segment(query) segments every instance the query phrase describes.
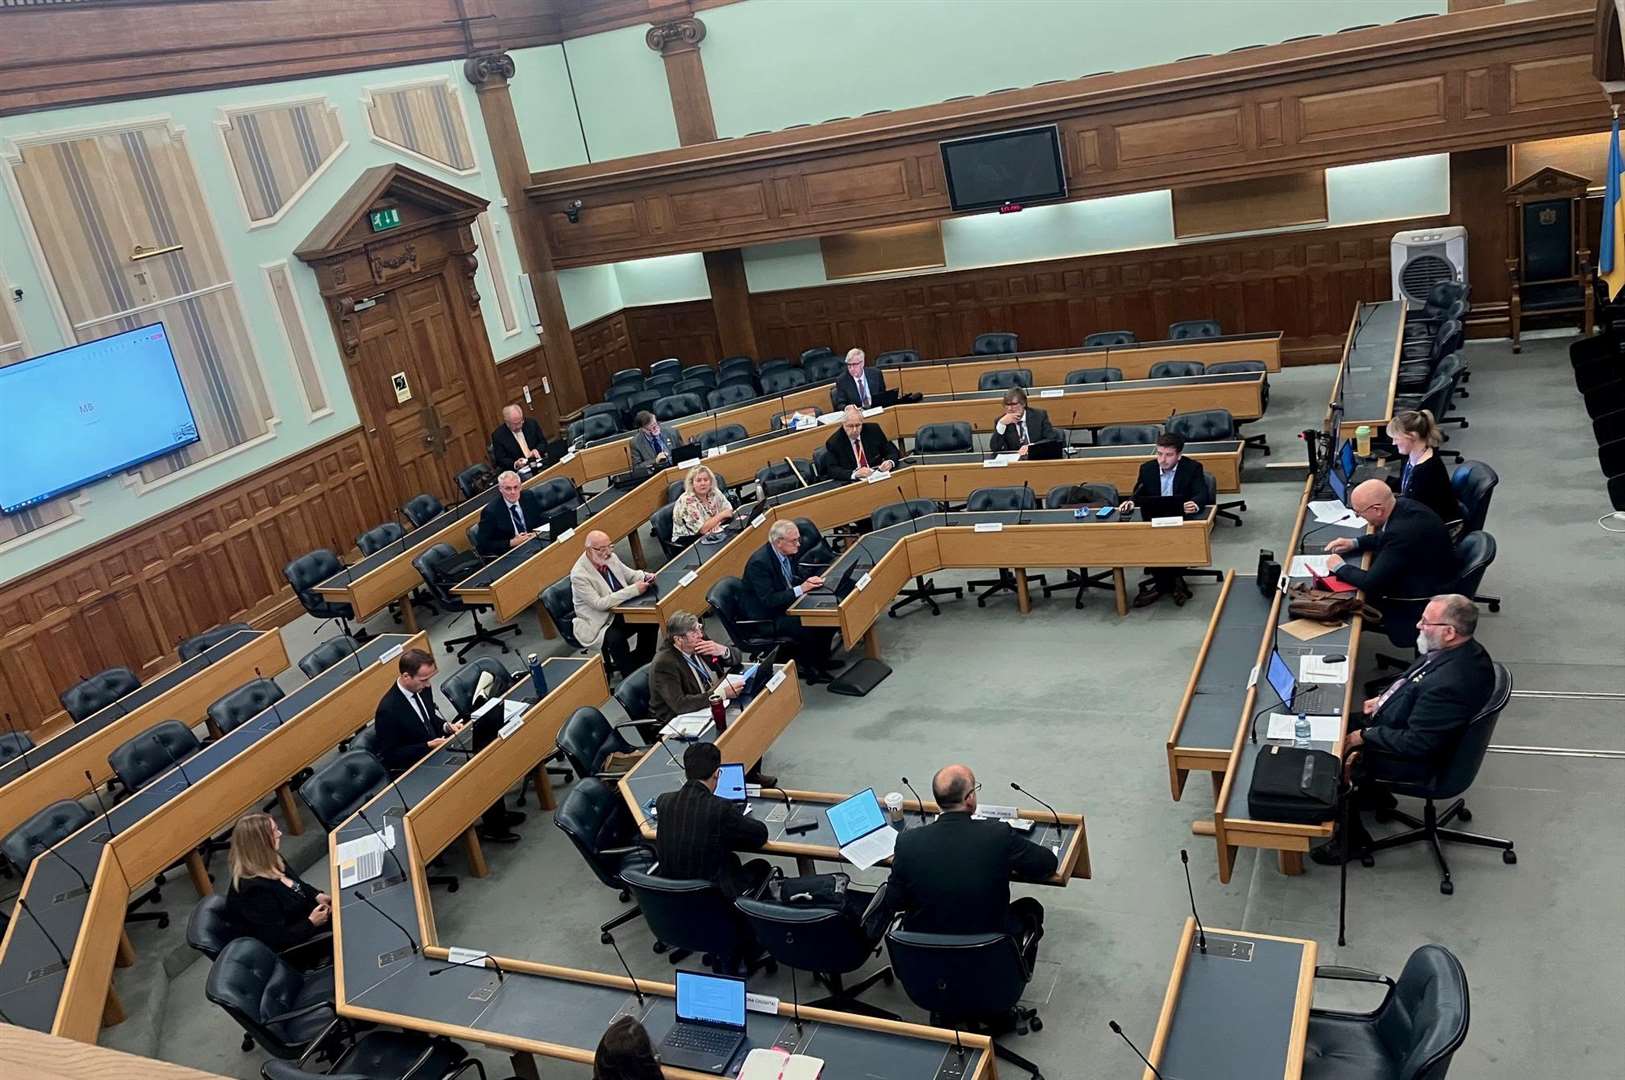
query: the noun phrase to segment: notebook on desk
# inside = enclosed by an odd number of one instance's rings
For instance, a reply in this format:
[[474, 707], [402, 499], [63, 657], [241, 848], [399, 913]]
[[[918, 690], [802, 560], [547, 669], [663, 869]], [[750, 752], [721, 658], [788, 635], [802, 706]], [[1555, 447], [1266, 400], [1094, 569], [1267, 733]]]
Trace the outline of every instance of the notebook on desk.
[[826, 816], [835, 835], [841, 856], [859, 869], [868, 869], [891, 855], [895, 848], [897, 833], [886, 820], [873, 789], [869, 788], [827, 809]]

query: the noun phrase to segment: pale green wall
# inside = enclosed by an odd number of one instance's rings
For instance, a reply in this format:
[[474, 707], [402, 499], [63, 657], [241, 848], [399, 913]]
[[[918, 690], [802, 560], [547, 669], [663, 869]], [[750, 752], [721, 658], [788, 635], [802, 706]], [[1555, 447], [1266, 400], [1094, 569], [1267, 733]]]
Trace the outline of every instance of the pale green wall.
[[[488, 260], [482, 259], [476, 282], [493, 351], [499, 360], [533, 347], [538, 339], [527, 325], [513, 278], [520, 266], [473, 89], [462, 80], [460, 62], [441, 63], [19, 115], [0, 118], [0, 153], [10, 153], [9, 141], [20, 136], [164, 117], [182, 130], [233, 276], [276, 415], [275, 437], [237, 454], [207, 461], [139, 494], [119, 476], [80, 491], [82, 520], [0, 545], [0, 581], [6, 581], [270, 465], [354, 426], [358, 421], [337, 347], [310, 269], [290, 254], [365, 168], [399, 158], [416, 169], [493, 201], [493, 218], [520, 330], [509, 337], [503, 331]], [[237, 194], [222, 139], [215, 126], [221, 110], [319, 95], [337, 107], [347, 146], [277, 224], [250, 230]], [[409, 158], [371, 138], [362, 102], [363, 90], [437, 77], [450, 77], [461, 99], [478, 168], [472, 175], [459, 175], [418, 158]], [[66, 328], [59, 325], [10, 190], [0, 184], [0, 271], [7, 294], [13, 285], [24, 288], [25, 300], [14, 307], [31, 353], [47, 352], [71, 343]], [[287, 259], [332, 413], [311, 422], [287, 352], [261, 265]]]
[[619, 263], [614, 266], [624, 306], [639, 306], [710, 298], [710, 293], [703, 257], [697, 253], [652, 258]]
[[[675, 148], [679, 143], [663, 59], [644, 43], [648, 25], [640, 24], [572, 40], [563, 44], [586, 137], [587, 159], [598, 161]], [[567, 102], [539, 102], [515, 84], [516, 108], [540, 107], [564, 111]]]
[[587, 158], [561, 45], [552, 45], [516, 50], [510, 53], [515, 65], [515, 75], [510, 84], [510, 92], [521, 136], [531, 171], [542, 171], [587, 163]]
[[613, 263], [595, 266], [569, 269], [558, 272], [558, 282], [568, 321], [572, 330], [622, 309], [624, 305]]
[[1000, 0], [743, 0], [700, 12], [708, 32], [701, 48], [718, 134], [728, 137], [869, 112], [931, 104], [951, 97], [1080, 76], [1102, 70], [1124, 70], [1303, 35], [1445, 11], [1447, 0]]

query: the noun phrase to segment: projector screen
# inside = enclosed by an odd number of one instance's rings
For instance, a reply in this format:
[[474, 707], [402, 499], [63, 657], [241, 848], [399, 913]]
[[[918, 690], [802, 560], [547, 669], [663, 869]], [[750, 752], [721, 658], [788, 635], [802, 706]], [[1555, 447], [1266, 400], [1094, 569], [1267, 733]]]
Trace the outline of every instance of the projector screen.
[[1067, 182], [1057, 126], [1051, 125], [940, 142], [940, 147], [951, 206], [956, 211], [970, 211], [1061, 199], [1067, 195]]
[[0, 512], [16, 512], [198, 441], [198, 428], [163, 325], [159, 323], [32, 358], [0, 370]]

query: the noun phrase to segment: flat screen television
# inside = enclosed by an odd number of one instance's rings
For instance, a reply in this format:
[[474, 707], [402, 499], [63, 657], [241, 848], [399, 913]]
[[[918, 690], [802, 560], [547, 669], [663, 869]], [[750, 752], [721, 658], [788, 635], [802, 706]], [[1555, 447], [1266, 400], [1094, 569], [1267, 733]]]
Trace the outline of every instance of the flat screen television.
[[1065, 198], [1067, 189], [1064, 161], [1057, 126], [1050, 125], [942, 141], [940, 146], [951, 206], [956, 212], [996, 208], [1009, 204], [1022, 205]]
[[163, 323], [154, 324], [48, 353], [0, 369], [0, 493], [0, 512], [13, 513], [198, 442], [198, 428]]

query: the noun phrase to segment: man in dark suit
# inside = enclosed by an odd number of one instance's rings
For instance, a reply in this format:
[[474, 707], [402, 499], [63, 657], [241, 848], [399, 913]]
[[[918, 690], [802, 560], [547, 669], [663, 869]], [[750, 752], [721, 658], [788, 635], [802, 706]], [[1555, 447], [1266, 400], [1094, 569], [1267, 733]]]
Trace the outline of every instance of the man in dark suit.
[[502, 409], [503, 424], [494, 430], [490, 440], [495, 461], [499, 470], [535, 467], [542, 465], [546, 439], [535, 418], [525, 417], [521, 408], [516, 404], [511, 404]]
[[748, 618], [773, 621], [775, 633], [789, 641], [802, 677], [810, 683], [829, 682], [827, 670], [831, 635], [826, 631], [806, 628], [786, 610], [806, 592], [822, 587], [824, 578], [819, 574], [804, 575], [798, 565], [800, 534], [794, 521], [781, 519], [770, 526], [768, 543], [751, 555], [747, 561], [743, 577]]
[[1019, 387], [1010, 387], [1003, 396], [1004, 412], [996, 422], [990, 445], [995, 452], [1016, 452], [1023, 458], [1027, 457], [1032, 443], [1059, 441], [1059, 436], [1044, 410], [1029, 406], [1026, 391]]
[[[1354, 512], [1372, 524], [1374, 530], [1355, 539], [1340, 537], [1325, 545], [1332, 575], [1363, 590], [1366, 602], [1384, 614], [1380, 628], [1396, 646], [1408, 647], [1416, 643], [1415, 625], [1426, 601], [1420, 599], [1447, 592], [1455, 586], [1460, 567], [1448, 529], [1436, 513], [1415, 500], [1395, 495], [1382, 479], [1372, 479], [1357, 485], [1349, 499]], [[1366, 552], [1375, 553], [1370, 567], [1361, 569], [1343, 558]]]
[[717, 691], [726, 702], [737, 695], [745, 681], [733, 673], [742, 670], [744, 660], [738, 650], [706, 638], [701, 620], [690, 612], [678, 610], [667, 620], [666, 639], [656, 652], [650, 667], [650, 711], [659, 721], [668, 722], [678, 715], [708, 708], [711, 694]]
[[539, 495], [530, 490], [522, 490], [520, 477], [514, 471], [506, 471], [498, 476], [498, 492], [482, 510], [477, 531], [479, 554], [488, 557], [495, 557], [528, 541], [545, 523], [546, 510]]
[[[1120, 503], [1119, 510], [1125, 516], [1133, 512], [1136, 499], [1165, 496], [1183, 499], [1181, 508], [1187, 516], [1201, 513], [1209, 503], [1205, 471], [1198, 461], [1183, 458], [1184, 437], [1176, 433], [1164, 433], [1156, 440], [1155, 459], [1142, 463], [1130, 498]], [[1176, 605], [1181, 606], [1193, 595], [1179, 568], [1150, 568], [1151, 582], [1135, 597], [1134, 606], [1144, 607], [1157, 602], [1166, 594], [1173, 596]]]
[[1008, 933], [1015, 937], [1030, 971], [1043, 930], [1044, 908], [1035, 898], [1010, 899], [1010, 880], [1042, 881], [1058, 871], [1057, 853], [1028, 840], [1001, 820], [975, 820], [978, 784], [968, 766], [952, 764], [936, 772], [931, 788], [941, 813], [933, 824], [904, 830], [897, 838], [886, 902], [902, 914], [905, 930], [947, 934]]
[[686, 747], [683, 760], [686, 781], [680, 789], [660, 795], [656, 801], [656, 846], [659, 876], [672, 879], [701, 879], [715, 881], [729, 898], [755, 894], [771, 872], [768, 862], [757, 858], [742, 866], [736, 852], [761, 850], [770, 836], [764, 822], [744, 814], [744, 804], [721, 798], [714, 793], [722, 754], [712, 742], [695, 742]]
[[867, 368], [863, 349], [853, 348], [845, 355], [846, 370], [836, 378], [832, 395], [832, 403], [836, 409], [843, 409], [849, 406], [856, 406], [861, 409], [872, 407], [879, 396], [886, 389], [884, 375], [880, 370]]
[[631, 436], [630, 448], [633, 467], [661, 468], [669, 463], [676, 448], [683, 445], [681, 434], [672, 424], [660, 422], [653, 413], [646, 410], [638, 413], [634, 420], [638, 430]]
[[[1494, 668], [1485, 648], [1474, 639], [1479, 612], [1469, 597], [1450, 593], [1429, 599], [1416, 625], [1419, 658], [1380, 695], [1366, 700], [1344, 747], [1355, 752], [1354, 775], [1360, 781], [1424, 783], [1447, 766], [1463, 731], [1488, 701], [1494, 682]], [[1358, 854], [1371, 840], [1357, 814], [1353, 816], [1349, 837], [1337, 837], [1310, 853], [1317, 862], [1335, 865], [1348, 852]], [[1361, 810], [1379, 810], [1395, 806], [1394, 796], [1382, 787], [1358, 783], [1356, 789]]]
[[[399, 776], [462, 729], [463, 724], [441, 719], [430, 686], [438, 670], [431, 654], [417, 649], [407, 649], [399, 658], [397, 680], [379, 701], [374, 718], [377, 754], [391, 775]], [[484, 815], [477, 835], [490, 842], [507, 843], [519, 839], [510, 826], [524, 820], [524, 814], [505, 810], [500, 799]]]
[[859, 406], [851, 405], [845, 408], [841, 431], [832, 434], [825, 443], [835, 474], [856, 480], [866, 478], [875, 472], [890, 472], [902, 457], [897, 448], [886, 436], [879, 426], [865, 421]]

